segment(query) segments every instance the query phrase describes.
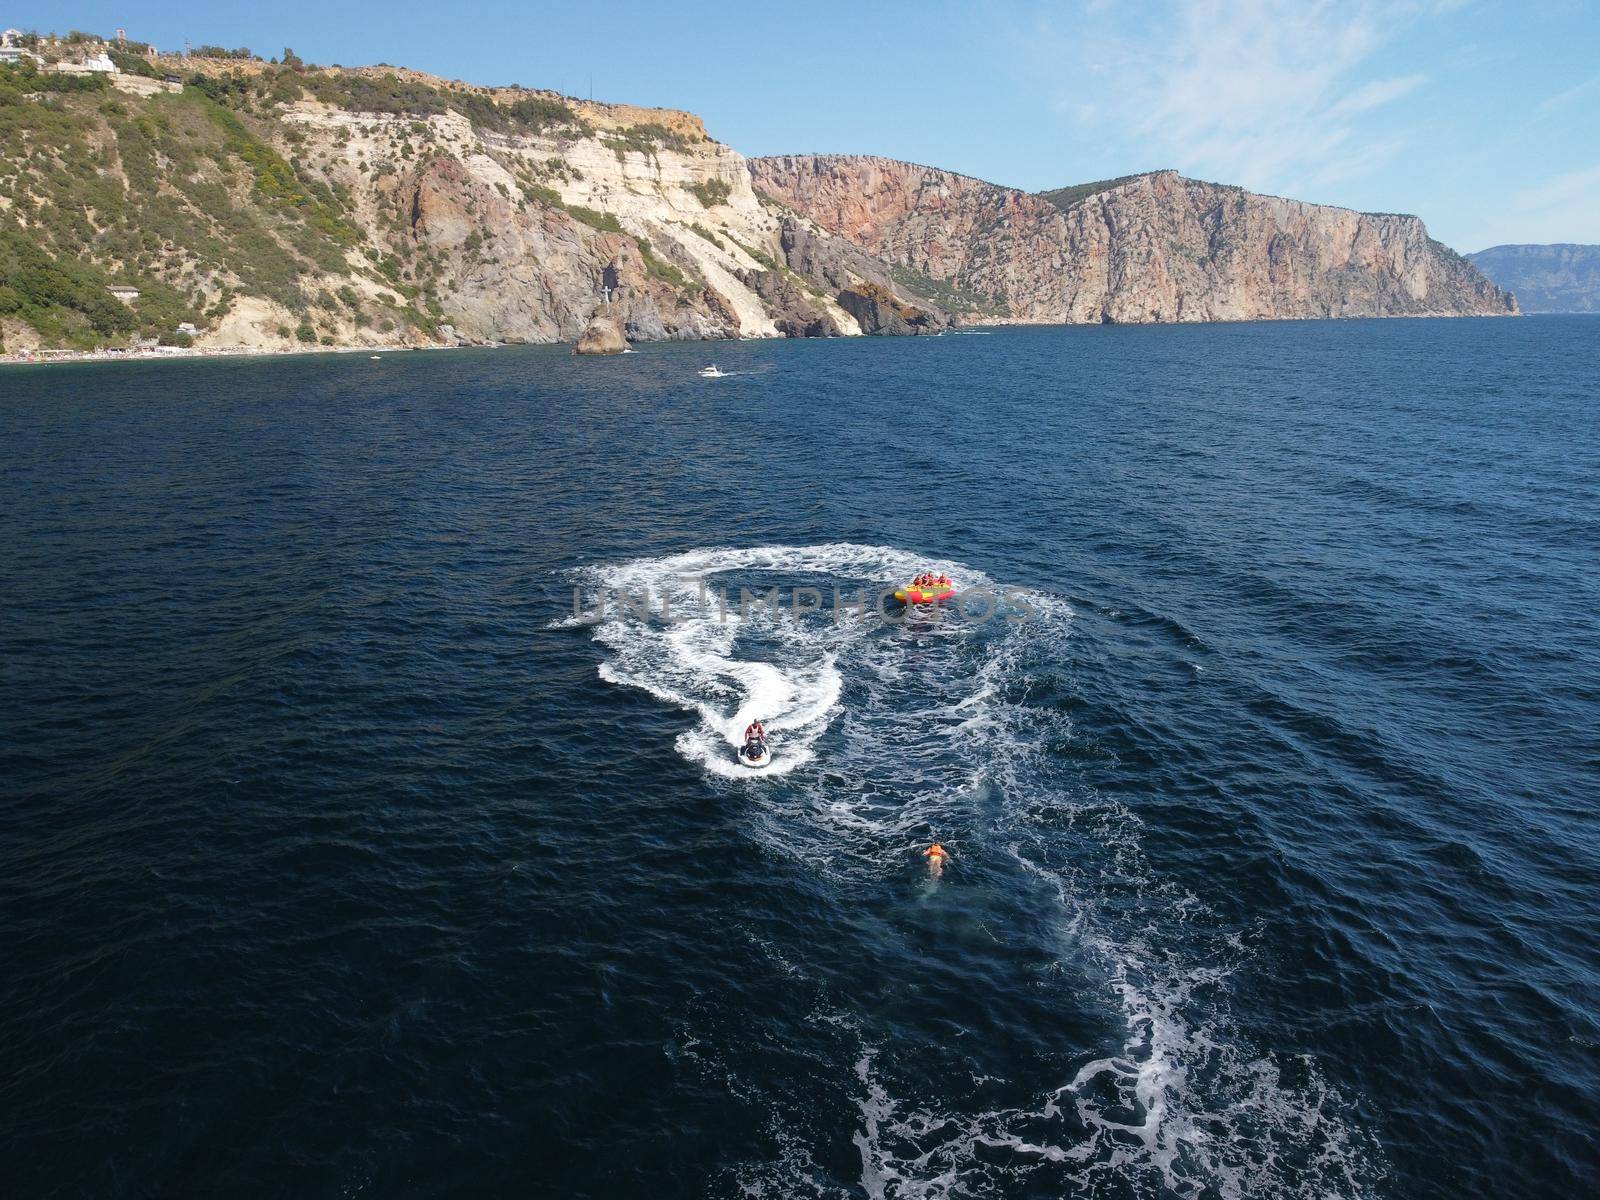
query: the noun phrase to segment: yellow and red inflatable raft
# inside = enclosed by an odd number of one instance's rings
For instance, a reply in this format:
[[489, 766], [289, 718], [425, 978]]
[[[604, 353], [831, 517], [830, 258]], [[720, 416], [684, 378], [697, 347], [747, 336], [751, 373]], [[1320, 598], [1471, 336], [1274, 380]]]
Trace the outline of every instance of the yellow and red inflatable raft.
[[954, 596], [956, 590], [953, 584], [941, 584], [925, 587], [909, 584], [894, 591], [894, 598], [906, 604], [926, 604], [942, 602]]

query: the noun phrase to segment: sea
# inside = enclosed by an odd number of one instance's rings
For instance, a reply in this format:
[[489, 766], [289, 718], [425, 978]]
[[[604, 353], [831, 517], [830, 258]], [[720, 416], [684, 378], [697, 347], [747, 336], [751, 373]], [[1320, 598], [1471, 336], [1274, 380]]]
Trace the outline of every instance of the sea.
[[[0, 1182], [5, 1196], [1100, 1198], [1576, 1198], [1600, 1189], [1600, 319], [1530, 318], [966, 330], [922, 338], [648, 345], [607, 360], [547, 347], [35, 367], [0, 370]], [[950, 574], [958, 601], [909, 611], [884, 594], [926, 570]], [[772, 765], [745, 768], [734, 750], [752, 717], [770, 733]]]

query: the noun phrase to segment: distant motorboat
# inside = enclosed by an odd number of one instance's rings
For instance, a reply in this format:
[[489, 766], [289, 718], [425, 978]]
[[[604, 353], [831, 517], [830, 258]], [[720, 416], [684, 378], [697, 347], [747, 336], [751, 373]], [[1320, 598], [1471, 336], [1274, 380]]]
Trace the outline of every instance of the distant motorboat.
[[699, 371], [700, 377], [707, 378], [719, 378], [726, 377], [728, 373], [721, 370], [713, 363]]

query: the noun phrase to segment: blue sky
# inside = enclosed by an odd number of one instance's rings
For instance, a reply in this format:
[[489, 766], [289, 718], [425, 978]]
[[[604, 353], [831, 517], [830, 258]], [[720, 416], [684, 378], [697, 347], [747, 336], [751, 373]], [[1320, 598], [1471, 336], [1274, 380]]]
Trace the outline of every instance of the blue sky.
[[703, 116], [713, 135], [749, 155], [814, 151], [875, 153], [935, 165], [1032, 190], [1163, 167], [1294, 198], [1423, 215], [1434, 235], [1465, 252], [1502, 242], [1600, 241], [1600, 5], [1590, 0], [1416, 0], [1289, 3], [1278, 0], [1201, 0], [920, 3], [814, 0], [801, 4], [462, 1], [445, 5], [394, 0], [232, 5], [87, 1], [8, 6], [2, 23], [41, 30], [115, 30], [169, 49], [188, 39], [278, 54], [287, 44], [308, 61], [352, 65], [385, 61], [475, 82], [553, 87], [594, 98], [688, 109]]

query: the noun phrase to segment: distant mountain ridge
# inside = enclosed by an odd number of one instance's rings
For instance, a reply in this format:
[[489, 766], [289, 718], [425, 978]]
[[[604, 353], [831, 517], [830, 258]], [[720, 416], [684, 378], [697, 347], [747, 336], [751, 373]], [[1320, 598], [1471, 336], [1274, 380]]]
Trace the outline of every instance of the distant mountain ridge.
[[1600, 313], [1600, 245], [1559, 243], [1555, 244], [1513, 244], [1499, 245], [1464, 256], [1501, 287], [1514, 290], [1524, 311], [1532, 313]]
[[1117, 323], [1420, 315], [1501, 315], [1517, 313], [1516, 301], [1453, 251], [1430, 238], [1416, 216], [1365, 213], [1250, 193], [1237, 187], [1184, 178], [1170, 169], [1033, 194], [926, 167], [870, 156], [773, 156], [750, 160], [757, 189], [876, 257], [978, 298], [1015, 320], [1028, 322]]

